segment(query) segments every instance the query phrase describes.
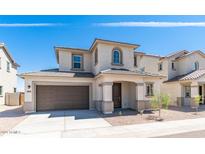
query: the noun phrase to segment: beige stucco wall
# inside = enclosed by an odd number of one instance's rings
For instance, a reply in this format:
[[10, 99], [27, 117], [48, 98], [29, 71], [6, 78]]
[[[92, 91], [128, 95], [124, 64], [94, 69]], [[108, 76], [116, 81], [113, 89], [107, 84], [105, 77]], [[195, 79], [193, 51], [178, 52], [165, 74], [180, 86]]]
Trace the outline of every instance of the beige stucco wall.
[[142, 56], [136, 56], [139, 57], [138, 60], [139, 61], [138, 64], [139, 62], [138, 66], [139, 64], [138, 68], [145, 68], [144, 70], [145, 72], [156, 73], [161, 73], [158, 71], [158, 67], [159, 59], [158, 57], [144, 55]]
[[183, 86], [181, 84], [177, 82], [172, 82], [174, 83], [164, 83], [161, 85], [161, 89], [162, 93], [167, 94], [169, 95], [171, 100], [170, 105], [177, 105], [177, 98], [179, 98], [183, 97]]
[[[98, 71], [105, 70], [111, 68], [124, 68], [132, 70], [134, 67], [134, 52], [132, 48], [130, 48], [122, 46], [116, 46], [109, 44], [99, 44], [97, 45], [98, 51], [98, 64], [95, 66], [93, 63], [93, 70], [94, 74], [96, 74], [100, 72]], [[112, 65], [112, 50], [115, 48], [120, 48], [122, 51], [122, 57], [123, 66]], [[94, 56], [92, 56], [93, 58], [94, 61]], [[93, 53], [94, 55], [94, 52]]]
[[121, 85], [122, 102], [122, 108], [130, 108], [135, 109], [136, 97], [136, 84], [131, 82], [122, 82]]
[[[72, 69], [72, 52], [69, 50], [61, 50], [63, 51], [59, 51], [59, 70], [62, 71], [71, 71]], [[84, 52], [86, 51], [82, 51], [80, 52], [73, 52], [73, 54], [82, 54], [83, 56], [83, 71], [87, 72], [91, 72], [92, 71], [91, 54], [89, 53]]]
[[[122, 98], [124, 94], [123, 102], [124, 101], [126, 102], [122, 105], [124, 106], [128, 106], [127, 102], [133, 102], [136, 101], [136, 84], [139, 83], [143, 83], [143, 89], [138, 92], [138, 96], [139, 95], [143, 97], [140, 99], [148, 101], [152, 98], [150, 97], [146, 97], [146, 87], [145, 89], [146, 84], [145, 83], [151, 83], [149, 82], [153, 83], [154, 88], [154, 93], [160, 93], [161, 89], [162, 81], [163, 83], [163, 78], [159, 79], [161, 78], [146, 77], [131, 75], [127, 75], [111, 74], [107, 74], [100, 77], [97, 79], [96, 79], [98, 84], [95, 84], [99, 92], [101, 88], [99, 85], [101, 83], [105, 82], [109, 82], [113, 83], [114, 82], [118, 82], [122, 83], [122, 89], [125, 88], [122, 91]], [[96, 93], [97, 97], [96, 95], [97, 98], [102, 98], [102, 93], [98, 92], [100, 93]], [[126, 94], [130, 94], [129, 95], [130, 100], [127, 100], [127, 98]], [[131, 103], [130, 107], [131, 106], [134, 105]]]
[[201, 54], [195, 53], [193, 54], [192, 54], [182, 59], [180, 59], [178, 63], [179, 63], [177, 73], [179, 75], [185, 74], [190, 72], [194, 70], [195, 69], [194, 64], [197, 60], [199, 63], [199, 69], [205, 69], [205, 58], [200, 55]]
[[[12, 67], [11, 63], [7, 56], [5, 55], [4, 51], [0, 48], [1, 67], [0, 72], [0, 86], [3, 86], [3, 94], [4, 95], [0, 96], [0, 104], [5, 104], [5, 93], [7, 92], [11, 93], [14, 92], [14, 88], [17, 88], [17, 78], [16, 73], [17, 75], [17, 71], [16, 69]], [[7, 72], [7, 61], [10, 62], [10, 72]]]

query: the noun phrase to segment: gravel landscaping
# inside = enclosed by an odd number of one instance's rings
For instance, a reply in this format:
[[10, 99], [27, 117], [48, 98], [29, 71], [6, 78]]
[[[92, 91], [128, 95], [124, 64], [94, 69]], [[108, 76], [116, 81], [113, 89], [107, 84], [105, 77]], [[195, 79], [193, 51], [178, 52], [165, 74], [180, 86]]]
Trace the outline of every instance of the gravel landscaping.
[[[158, 117], [158, 111], [148, 112], [146, 112], [142, 115], [138, 114], [136, 111], [130, 110], [117, 110], [111, 115], [102, 115], [106, 121], [110, 123], [113, 126], [127, 125], [134, 124], [138, 124], [156, 122], [160, 122], [155, 119]], [[180, 120], [189, 119], [200, 118], [205, 117], [205, 106], [203, 105], [199, 107], [199, 112], [196, 113], [194, 109], [191, 109], [188, 107], [179, 108], [175, 107], [171, 107], [167, 110], [161, 110], [161, 117], [164, 119], [161, 121], [167, 121]]]
[[19, 133], [17, 132], [10, 132], [10, 130], [25, 119], [27, 118], [27, 115], [24, 114], [21, 105], [20, 107], [18, 106], [10, 106], [0, 105], [0, 136], [6, 133]]

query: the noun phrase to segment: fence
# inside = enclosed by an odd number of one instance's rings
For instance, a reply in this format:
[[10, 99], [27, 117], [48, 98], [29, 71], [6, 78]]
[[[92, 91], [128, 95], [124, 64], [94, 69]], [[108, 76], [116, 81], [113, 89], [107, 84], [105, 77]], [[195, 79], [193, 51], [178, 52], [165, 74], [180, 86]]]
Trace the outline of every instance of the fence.
[[9, 106], [17, 106], [25, 104], [24, 103], [24, 93], [20, 92], [16, 92], [18, 93], [6, 93], [5, 96], [5, 104]]

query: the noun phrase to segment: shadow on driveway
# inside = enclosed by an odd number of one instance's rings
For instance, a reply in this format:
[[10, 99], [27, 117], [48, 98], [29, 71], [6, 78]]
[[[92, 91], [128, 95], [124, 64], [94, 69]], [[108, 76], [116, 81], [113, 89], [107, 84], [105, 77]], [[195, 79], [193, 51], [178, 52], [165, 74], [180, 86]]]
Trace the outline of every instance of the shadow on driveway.
[[[16, 106], [18, 107], [15, 106], [12, 106], [11, 108], [13, 109], [5, 109], [5, 110], [0, 112], [0, 118], [4, 118], [17, 117], [25, 116], [25, 112], [24, 114], [23, 110], [21, 106], [20, 107]], [[10, 107], [6, 107], [6, 108], [10, 108]]]

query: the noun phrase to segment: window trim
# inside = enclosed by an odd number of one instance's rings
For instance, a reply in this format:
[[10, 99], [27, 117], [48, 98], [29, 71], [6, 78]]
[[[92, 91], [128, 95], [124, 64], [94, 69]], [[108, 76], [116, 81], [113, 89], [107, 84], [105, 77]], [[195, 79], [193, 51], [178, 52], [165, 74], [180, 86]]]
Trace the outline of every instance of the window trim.
[[138, 62], [137, 57], [138, 56], [134, 55], [134, 67], [138, 67], [138, 63], [136, 62]]
[[10, 66], [10, 62], [7, 61], [7, 66], [6, 64], [7, 67], [6, 69], [8, 73], [9, 72], [11, 71], [10, 68], [11, 70]]
[[[72, 70], [82, 71], [84, 66], [83, 67], [84, 59], [83, 54], [74, 53], [74, 55], [73, 53], [71, 58], [72, 60]], [[74, 58], [73, 57], [76, 56], [81, 56], [81, 63], [80, 61], [81, 67], [79, 68], [74, 68]]]
[[[146, 97], [150, 97], [154, 96], [154, 83], [152, 82], [146, 82], [145, 84], [145, 88], [146, 92], [145, 90], [146, 94]], [[148, 93], [147, 88], [148, 86], [149, 88], [151, 84], [151, 88], [152, 88], [150, 93]]]
[[[194, 68], [195, 70], [199, 70], [199, 63], [200, 62], [196, 61], [194, 63]], [[196, 66], [197, 66], [197, 67], [196, 68]]]
[[98, 63], [98, 48], [95, 49], [94, 57], [95, 65], [99, 64]]
[[175, 64], [176, 63], [172, 62], [171, 65], [172, 70], [176, 71]]
[[[184, 85], [184, 97], [186, 98], [190, 98], [191, 96], [191, 86], [186, 85], [185, 87]], [[185, 95], [188, 93], [189, 93], [189, 96]]]
[[[163, 70], [163, 62], [158, 63], [158, 71], [162, 71]], [[160, 66], [161, 65], [161, 67]], [[160, 68], [161, 68], [161, 69]]]
[[[112, 53], [112, 57], [111, 55], [112, 61], [112, 65], [123, 66], [123, 57], [122, 50], [118, 48], [113, 48]], [[119, 61], [120, 59], [119, 64], [118, 63], [114, 63], [114, 52], [117, 51], [119, 52]]]

